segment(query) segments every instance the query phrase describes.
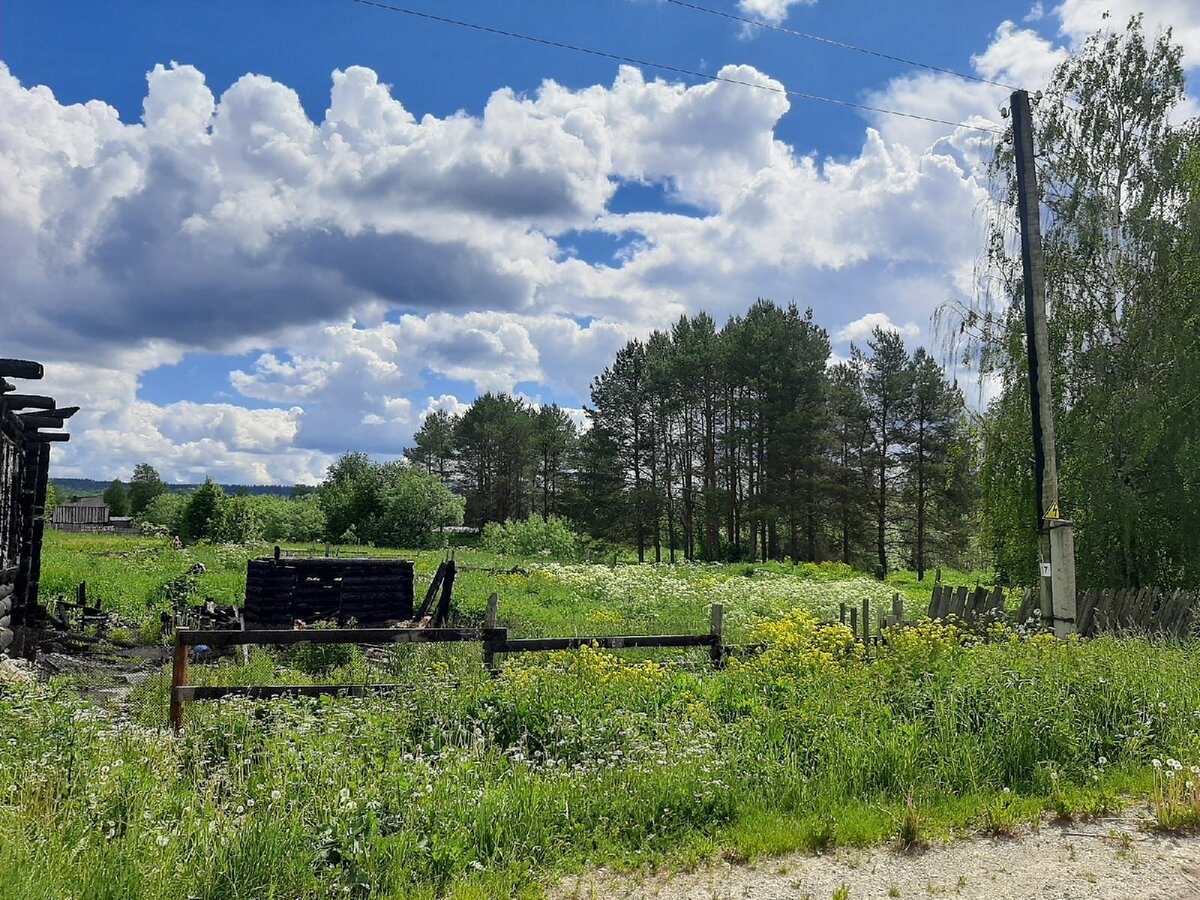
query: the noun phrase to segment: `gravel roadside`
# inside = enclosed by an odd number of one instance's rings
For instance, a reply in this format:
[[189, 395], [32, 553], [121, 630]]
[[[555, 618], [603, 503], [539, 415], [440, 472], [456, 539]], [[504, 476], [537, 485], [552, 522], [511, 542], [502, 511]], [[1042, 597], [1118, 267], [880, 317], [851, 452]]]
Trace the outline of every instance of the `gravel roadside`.
[[631, 898], [666, 900], [870, 900], [877, 898], [943, 898], [957, 900], [1200, 900], [1200, 835], [1178, 836], [1146, 831], [1144, 820], [1130, 814], [1093, 821], [1046, 825], [1015, 838], [979, 836], [938, 844], [911, 854], [884, 848], [848, 849], [817, 856], [800, 854], [764, 859], [750, 865], [715, 863], [695, 871], [630, 875], [600, 870], [563, 880], [550, 895], [557, 900], [612, 900]]

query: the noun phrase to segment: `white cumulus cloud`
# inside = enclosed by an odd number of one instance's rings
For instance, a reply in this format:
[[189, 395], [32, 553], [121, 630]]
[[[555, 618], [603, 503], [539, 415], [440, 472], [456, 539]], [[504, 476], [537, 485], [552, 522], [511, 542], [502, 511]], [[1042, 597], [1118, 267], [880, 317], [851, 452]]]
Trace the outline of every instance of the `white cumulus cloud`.
[[739, 0], [738, 9], [742, 14], [776, 24], [786, 19], [792, 6], [799, 5], [814, 5], [817, 0]]
[[864, 341], [870, 338], [876, 328], [897, 333], [906, 338], [915, 339], [921, 335], [921, 327], [914, 322], [910, 322], [902, 325], [895, 324], [885, 312], [873, 312], [865, 315], [849, 323], [840, 329], [835, 335], [838, 340], [847, 341]]
[[[721, 322], [761, 296], [810, 307], [839, 340], [862, 340], [876, 323], [918, 340], [931, 312], [949, 297], [967, 295], [982, 234], [980, 164], [991, 151], [992, 133], [879, 117], [866, 122], [858, 151], [833, 159], [799, 151], [776, 134], [782, 116], [806, 114], [783, 94], [716, 82], [687, 87], [621, 66], [609, 83], [572, 89], [549, 80], [527, 95], [499, 87], [477, 113], [417, 117], [373, 70], [353, 66], [332, 73], [329, 105], [318, 122], [308, 117], [293, 89], [264, 76], [245, 75], [221, 91], [190, 65], [159, 65], [149, 72], [141, 122], [126, 125], [106, 103], [63, 104], [46, 87], [22, 84], [0, 62], [0, 301], [5, 355], [41, 358], [60, 402], [81, 404], [71, 443], [54, 451], [59, 474], [119, 475], [148, 460], [174, 481], [210, 473], [222, 480], [312, 481], [345, 449], [398, 455], [431, 410], [460, 411], [474, 392], [503, 389], [581, 409], [590, 382], [625, 341], [704, 309]], [[1005, 89], [920, 74], [890, 81], [871, 100], [931, 116], [997, 127]], [[242, 353], [250, 361], [230, 372], [223, 402], [151, 403], [139, 394], [144, 373], [202, 353]], [[1031, 31], [1005, 22], [973, 60], [980, 75], [1035, 85], [1065, 52]], [[677, 203], [617, 214], [612, 197], [630, 183], [659, 190]], [[606, 238], [620, 248], [611, 258], [581, 258], [567, 249], [584, 238]], [[738, 80], [778, 87], [769, 74], [743, 64], [720, 70]], [[783, 17], [790, 3], [755, 1], [754, 15]], [[1088, 10], [1070, 0], [1057, 9], [1066, 29]]]

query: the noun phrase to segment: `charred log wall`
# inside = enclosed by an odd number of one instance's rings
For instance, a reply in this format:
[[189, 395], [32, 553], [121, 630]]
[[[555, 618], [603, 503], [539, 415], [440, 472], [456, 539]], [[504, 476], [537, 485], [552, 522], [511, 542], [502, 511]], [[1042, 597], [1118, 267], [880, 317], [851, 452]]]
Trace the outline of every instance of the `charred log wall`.
[[402, 560], [306, 558], [264, 558], [248, 561], [246, 598], [244, 612], [246, 623], [266, 627], [291, 627], [296, 619], [309, 623], [323, 620], [354, 621], [363, 626], [380, 625], [390, 621], [412, 619], [414, 603], [414, 563]]
[[79, 408], [58, 408], [54, 399], [38, 395], [19, 393], [9, 379], [41, 379], [44, 367], [33, 361], [0, 358], [0, 651], [13, 649], [15, 633], [19, 631], [38, 596], [41, 550], [45, 526], [45, 506], [49, 479], [50, 443], [67, 441], [70, 437], [63, 432], [42, 430], [61, 428]]

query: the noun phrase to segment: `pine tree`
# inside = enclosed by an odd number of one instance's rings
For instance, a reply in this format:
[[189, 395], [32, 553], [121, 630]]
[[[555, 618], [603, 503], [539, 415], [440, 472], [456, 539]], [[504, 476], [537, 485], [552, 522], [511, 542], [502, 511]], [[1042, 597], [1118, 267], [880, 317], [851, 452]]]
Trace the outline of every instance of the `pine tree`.
[[148, 463], [143, 463], [136, 466], [133, 472], [128, 492], [128, 510], [130, 515], [138, 516], [155, 497], [167, 492], [167, 486], [160, 477], [158, 472]]
[[623, 505], [628, 512], [631, 535], [636, 543], [639, 561], [645, 560], [653, 500], [650, 496], [647, 459], [652, 435], [652, 429], [646, 394], [646, 350], [643, 342], [634, 340], [619, 350], [612, 365], [594, 379], [591, 392], [592, 407], [591, 414], [595, 423], [604, 429], [616, 447], [619, 470], [627, 481]]
[[566, 481], [574, 467], [574, 456], [578, 442], [578, 429], [569, 415], [556, 404], [540, 407], [534, 418], [533, 450], [536, 457], [537, 477], [536, 495], [543, 521], [548, 521], [550, 516], [562, 514], [562, 496]]
[[414, 446], [406, 449], [404, 453], [405, 458], [424, 469], [428, 474], [435, 474], [444, 482], [448, 482], [452, 476], [455, 443], [454, 432], [459, 418], [444, 410], [436, 410], [425, 417], [420, 428], [414, 436]]
[[923, 580], [926, 568], [930, 528], [948, 524], [948, 519], [953, 515], [956, 480], [953, 466], [962, 451], [963, 400], [957, 388], [947, 383], [943, 370], [924, 348], [918, 348], [912, 359], [912, 398], [908, 445], [904, 452], [907, 494], [913, 508], [915, 523], [912, 562], [919, 581]]
[[868, 344], [872, 354], [868, 357], [855, 347], [854, 354], [863, 371], [863, 388], [869, 426], [871, 430], [875, 486], [876, 539], [877, 573], [888, 572], [888, 529], [894, 522], [889, 503], [900, 461], [900, 453], [908, 438], [912, 409], [912, 372], [908, 353], [898, 333], [876, 327]]
[[829, 372], [828, 417], [830, 424], [829, 446], [831, 475], [827, 485], [832, 513], [832, 526], [836, 539], [839, 560], [848, 565], [857, 562], [862, 545], [872, 488], [871, 433], [870, 420], [863, 390], [862, 360], [855, 359], [832, 367]]

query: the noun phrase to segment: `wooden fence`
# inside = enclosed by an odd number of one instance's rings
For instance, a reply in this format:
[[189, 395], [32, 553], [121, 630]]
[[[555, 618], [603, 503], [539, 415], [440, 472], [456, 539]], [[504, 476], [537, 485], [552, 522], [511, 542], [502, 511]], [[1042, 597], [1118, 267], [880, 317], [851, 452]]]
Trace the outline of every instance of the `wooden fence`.
[[884, 628], [903, 623], [904, 619], [903, 601], [899, 593], [894, 592], [891, 603], [891, 615], [879, 615], [877, 632], [872, 633], [872, 606], [869, 599], [863, 599], [861, 606], [861, 618], [858, 608], [841, 602], [839, 612], [839, 623], [848, 626], [856, 639], [867, 645], [884, 639]]
[[708, 634], [607, 636], [544, 638], [510, 638], [508, 628], [497, 627], [498, 595], [493, 594], [489, 599], [484, 628], [392, 628], [209, 630], [176, 630], [173, 658], [169, 721], [174, 729], [182, 727], [185, 702], [214, 700], [236, 696], [261, 699], [280, 696], [361, 695], [409, 689], [407, 685], [392, 683], [348, 685], [294, 685], [192, 686], [188, 684], [190, 650], [196, 646], [221, 647], [255, 645], [280, 646], [302, 644], [356, 644], [371, 645], [481, 642], [483, 663], [495, 675], [497, 654], [573, 650], [593, 646], [611, 650], [628, 649], [704, 647], [708, 649], [712, 665], [719, 667], [731, 649], [724, 646], [724, 610], [722, 604], [713, 604], [710, 615], [711, 628]]
[[930, 619], [944, 619], [953, 616], [967, 622], [973, 622], [990, 618], [997, 619], [1003, 614], [1005, 599], [1004, 591], [1000, 586], [990, 590], [983, 587], [970, 588], [965, 586], [958, 587], [934, 585], [927, 614]]
[[[509, 629], [497, 626], [499, 595], [491, 594], [483, 628], [408, 627], [383, 628], [211, 630], [183, 629], [176, 630], [170, 703], [170, 724], [177, 729], [183, 724], [184, 703], [236, 696], [261, 699], [283, 696], [362, 695], [409, 689], [403, 684], [199, 686], [188, 685], [190, 651], [196, 646], [221, 647], [257, 645], [284, 646], [304, 643], [377, 645], [480, 642], [483, 663], [494, 675], [497, 671], [496, 659], [499, 654], [575, 650], [589, 646], [612, 650], [660, 648], [708, 648], [712, 665], [719, 668], [731, 654], [760, 652], [763, 645], [728, 646], [724, 642], [724, 609], [722, 604], [712, 604], [708, 634], [509, 638]], [[1078, 611], [1080, 633], [1086, 636], [1105, 631], [1147, 631], [1179, 636], [1186, 634], [1196, 620], [1197, 598], [1190, 594], [1148, 588], [1080, 593]], [[954, 617], [965, 622], [985, 623], [1005, 617], [1005, 592], [1003, 588], [934, 586], [926, 615], [932, 620]], [[871, 601], [863, 599], [861, 609], [841, 604], [840, 618], [866, 646], [886, 639], [884, 629], [904, 622], [903, 600], [897, 592], [892, 599], [891, 614], [878, 617], [878, 630], [873, 633]], [[1039, 615], [1032, 591], [1026, 591], [1016, 619], [1020, 622], [1034, 621]], [[434, 578], [421, 611], [426, 614], [443, 580]], [[452, 562], [439, 567], [439, 574], [452, 578]]]
[[[1084, 591], [1077, 595], [1077, 631], [1083, 636], [1093, 636], [1103, 633], [1141, 633], [1180, 638], [1190, 634], [1197, 624], [1200, 599], [1192, 592], [1151, 587]], [[1017, 617], [1019, 623], [1036, 622], [1041, 617], [1034, 592], [1027, 590]]]
[[[1088, 637], [1108, 632], [1155, 634], [1178, 638], [1188, 635], [1200, 621], [1200, 598], [1192, 592], [1146, 587], [1084, 591], [1077, 594], [1076, 622], [1078, 634]], [[1005, 592], [1000, 586], [993, 589], [943, 586], [935, 585], [927, 612], [930, 619], [943, 619], [953, 616], [968, 622], [1001, 618], [1005, 611]], [[1040, 622], [1041, 614], [1037, 592], [1027, 587], [1015, 615], [1018, 624], [1034, 624]]]

